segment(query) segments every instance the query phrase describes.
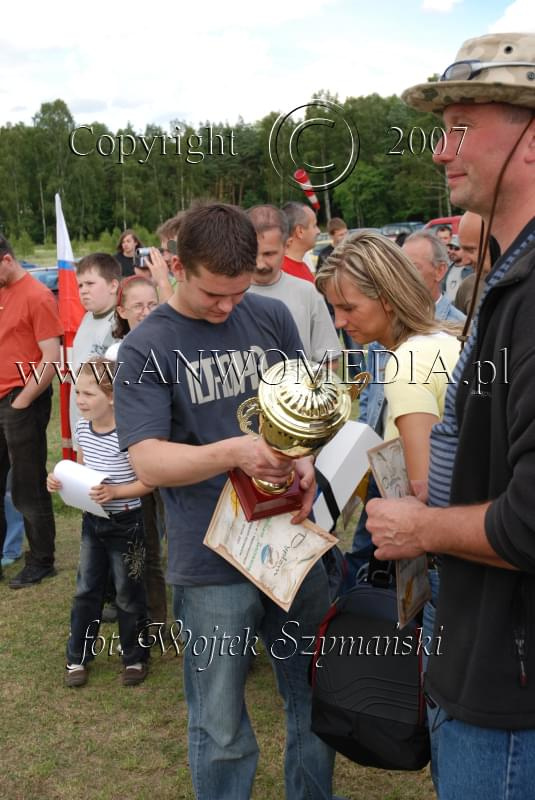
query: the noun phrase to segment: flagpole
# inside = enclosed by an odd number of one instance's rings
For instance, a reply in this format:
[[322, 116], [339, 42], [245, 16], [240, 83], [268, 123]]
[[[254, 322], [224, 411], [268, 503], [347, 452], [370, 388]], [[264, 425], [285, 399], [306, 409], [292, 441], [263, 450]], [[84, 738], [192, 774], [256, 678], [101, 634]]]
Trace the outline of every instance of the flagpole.
[[[58, 300], [60, 317], [64, 327], [63, 352], [63, 375], [67, 375], [66, 364], [72, 361], [71, 355], [74, 338], [81, 320], [85, 312], [80, 302], [72, 248], [62, 209], [60, 194], [56, 193], [55, 198], [58, 280]], [[60, 387], [60, 409], [62, 452], [63, 459], [76, 460], [76, 453], [72, 446], [72, 436], [69, 413], [71, 384], [62, 381]]]

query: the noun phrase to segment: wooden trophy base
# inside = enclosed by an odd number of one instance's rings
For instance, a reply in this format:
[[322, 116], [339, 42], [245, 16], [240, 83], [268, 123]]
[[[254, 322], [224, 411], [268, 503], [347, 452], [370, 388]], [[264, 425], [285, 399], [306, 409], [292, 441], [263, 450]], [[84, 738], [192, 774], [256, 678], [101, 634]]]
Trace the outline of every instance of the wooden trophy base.
[[228, 474], [238, 497], [247, 521], [252, 521], [293, 511], [299, 509], [302, 504], [302, 493], [299, 486], [300, 480], [296, 473], [292, 484], [283, 494], [269, 494], [258, 489], [253, 483], [251, 478], [240, 469], [232, 469]]

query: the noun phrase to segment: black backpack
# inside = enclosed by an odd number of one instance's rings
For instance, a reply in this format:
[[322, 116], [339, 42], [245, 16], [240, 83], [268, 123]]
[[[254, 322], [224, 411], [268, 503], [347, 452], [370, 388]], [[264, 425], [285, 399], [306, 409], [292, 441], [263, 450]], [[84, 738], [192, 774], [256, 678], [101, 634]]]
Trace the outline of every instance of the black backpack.
[[[372, 581], [359, 584], [335, 602], [322, 622], [317, 638], [311, 673], [312, 687], [312, 731], [338, 752], [361, 765], [393, 770], [420, 770], [430, 761], [430, 747], [423, 690], [421, 630], [415, 622], [398, 629], [396, 593], [394, 589], [376, 585]], [[368, 572], [373, 576], [372, 565], [377, 565], [381, 574], [385, 576], [384, 565], [372, 558]]]

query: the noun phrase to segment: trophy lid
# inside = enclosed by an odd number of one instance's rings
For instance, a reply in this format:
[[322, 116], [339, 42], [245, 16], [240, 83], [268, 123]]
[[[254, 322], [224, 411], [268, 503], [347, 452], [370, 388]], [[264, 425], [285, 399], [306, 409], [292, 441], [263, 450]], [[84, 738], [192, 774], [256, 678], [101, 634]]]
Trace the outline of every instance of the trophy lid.
[[300, 439], [316, 439], [322, 436], [330, 437], [348, 420], [351, 410], [351, 396], [349, 390], [333, 372], [328, 374], [316, 364], [312, 364], [310, 371], [301, 360], [280, 361], [264, 373], [258, 392], [258, 400], [263, 414], [276, 428]]

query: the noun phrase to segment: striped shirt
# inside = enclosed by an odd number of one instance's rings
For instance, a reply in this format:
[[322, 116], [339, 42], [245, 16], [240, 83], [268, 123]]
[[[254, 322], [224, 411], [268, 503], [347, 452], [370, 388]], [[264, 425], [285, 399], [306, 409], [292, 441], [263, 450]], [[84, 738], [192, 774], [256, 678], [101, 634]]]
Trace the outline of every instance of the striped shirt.
[[[83, 451], [83, 462], [85, 466], [106, 473], [109, 477], [102, 482], [116, 484], [130, 483], [138, 479], [130, 463], [128, 453], [120, 451], [116, 429], [106, 433], [96, 433], [88, 420], [80, 419], [76, 426], [76, 439]], [[124, 499], [115, 499], [102, 504], [103, 508], [109, 513], [117, 513], [140, 507], [141, 503], [140, 497]]]
[[[429, 496], [428, 505], [433, 506], [444, 507], [450, 504], [451, 482], [458, 443], [459, 434], [455, 409], [457, 387], [473, 349], [476, 338], [479, 313], [476, 313], [471, 328], [471, 333], [458, 361], [452, 376], [452, 382], [447, 389], [443, 419], [432, 428], [430, 440]], [[490, 288], [499, 282], [505, 275], [524, 249], [534, 240], [535, 236], [531, 235], [526, 238], [496, 270], [491, 273], [480, 301], [479, 307]]]

